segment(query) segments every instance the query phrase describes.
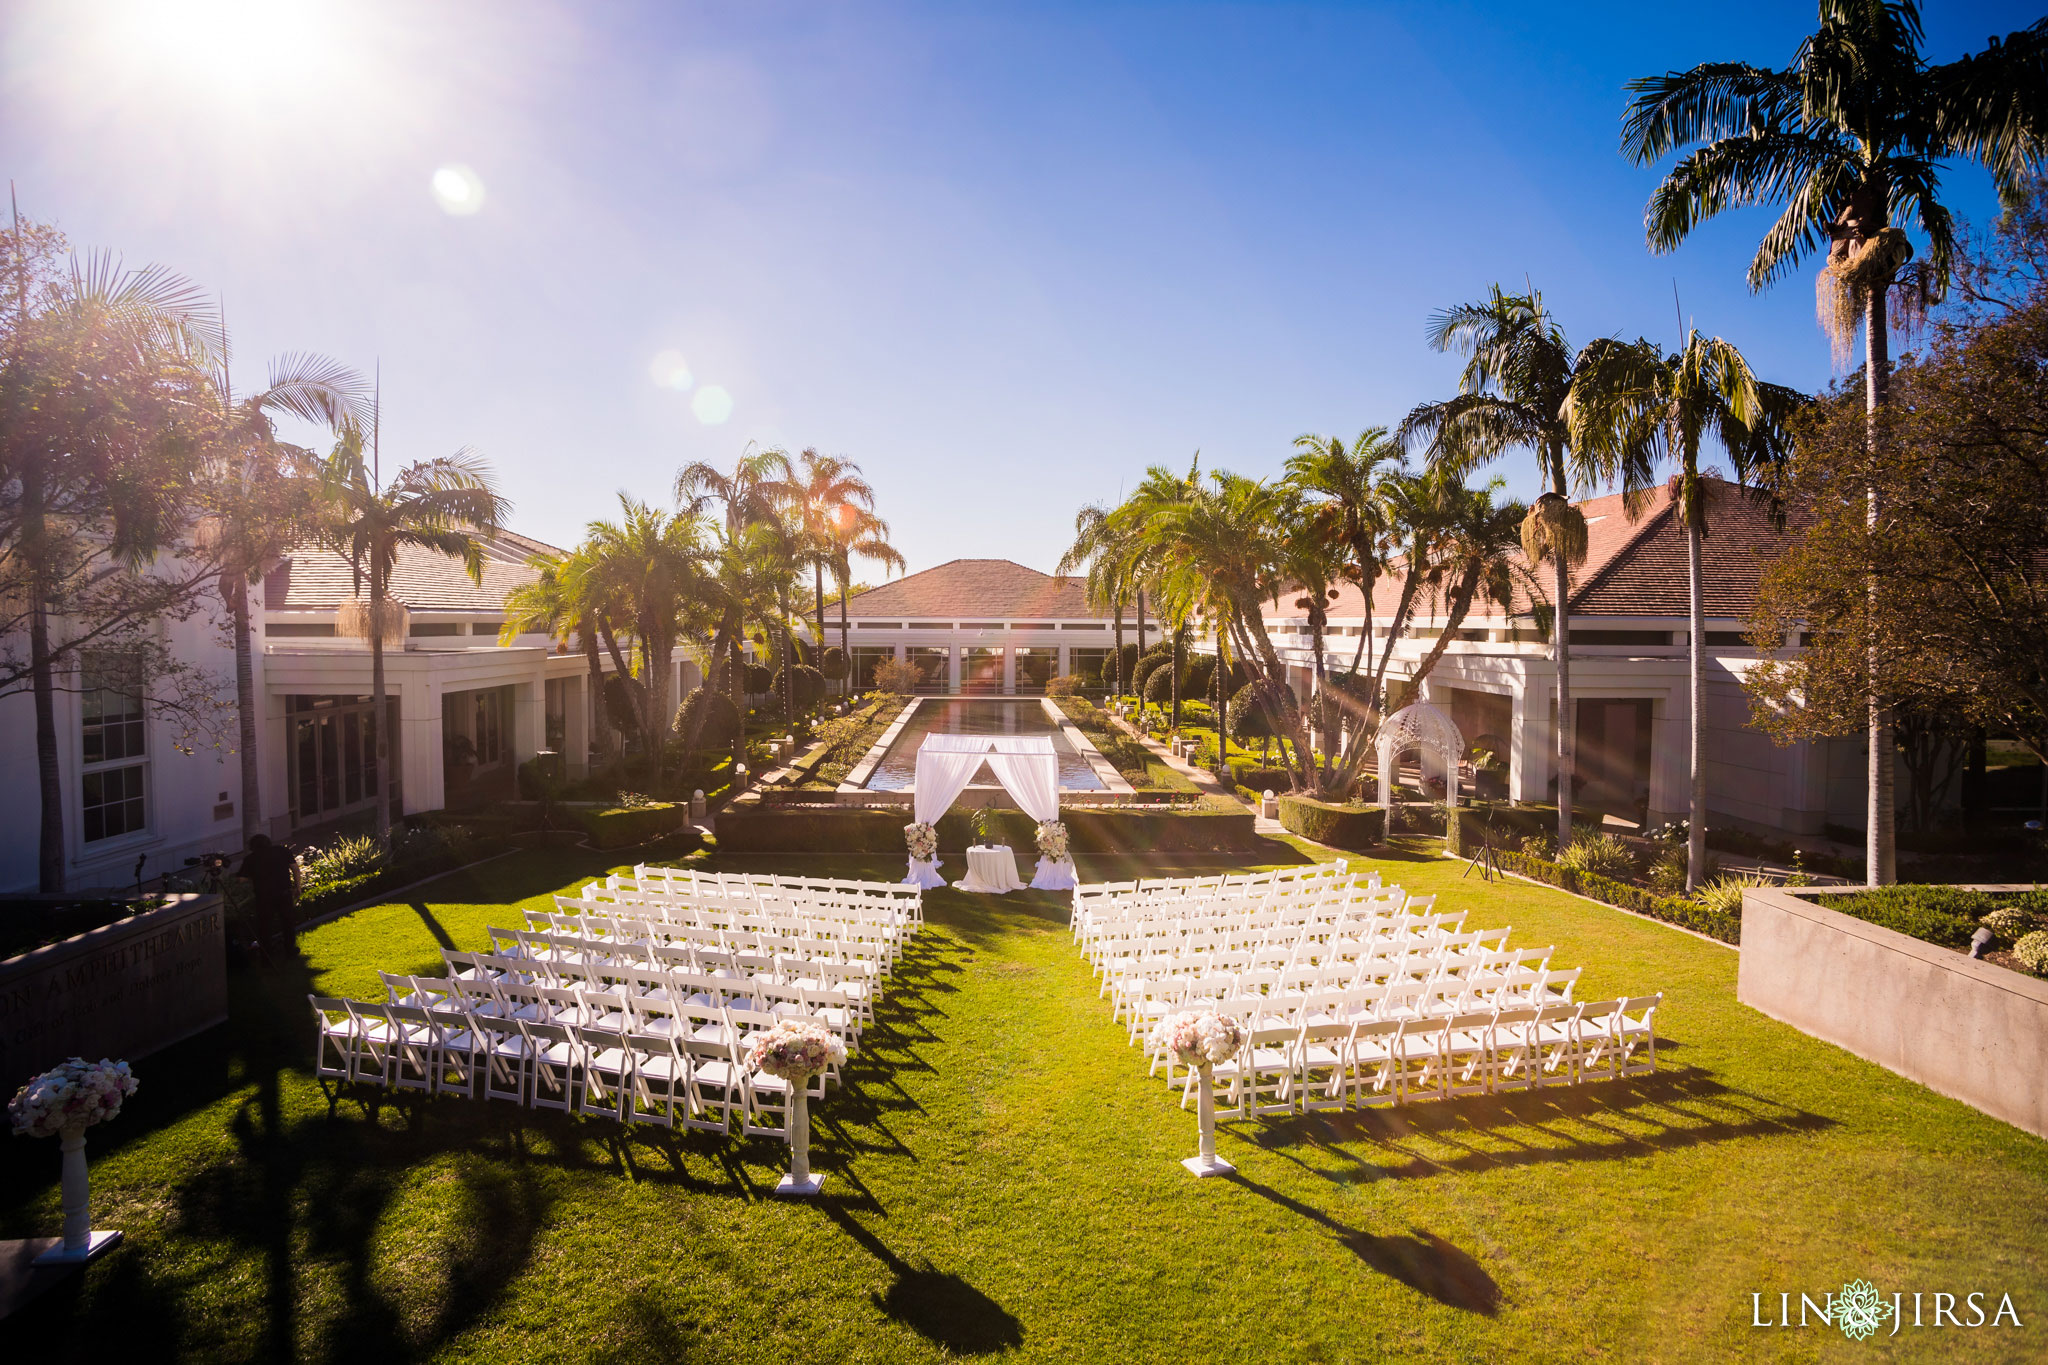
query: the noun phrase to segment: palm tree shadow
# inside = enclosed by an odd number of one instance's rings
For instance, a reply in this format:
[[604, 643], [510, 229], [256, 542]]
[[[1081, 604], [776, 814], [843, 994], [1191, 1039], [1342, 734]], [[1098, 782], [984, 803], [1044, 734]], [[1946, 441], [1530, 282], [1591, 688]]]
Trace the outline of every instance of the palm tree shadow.
[[1024, 1335], [1022, 1323], [993, 1299], [955, 1273], [939, 1271], [927, 1259], [919, 1266], [902, 1259], [835, 1202], [822, 1205], [826, 1214], [850, 1236], [889, 1268], [896, 1278], [884, 1293], [871, 1293], [871, 1300], [881, 1312], [948, 1352], [961, 1355], [985, 1355], [1021, 1347]]
[[1497, 1313], [1501, 1300], [1499, 1285], [1473, 1256], [1444, 1239], [1417, 1227], [1405, 1235], [1378, 1235], [1353, 1228], [1321, 1210], [1246, 1177], [1240, 1172], [1229, 1177], [1235, 1184], [1336, 1232], [1338, 1242], [1375, 1270], [1454, 1308], [1491, 1317]]

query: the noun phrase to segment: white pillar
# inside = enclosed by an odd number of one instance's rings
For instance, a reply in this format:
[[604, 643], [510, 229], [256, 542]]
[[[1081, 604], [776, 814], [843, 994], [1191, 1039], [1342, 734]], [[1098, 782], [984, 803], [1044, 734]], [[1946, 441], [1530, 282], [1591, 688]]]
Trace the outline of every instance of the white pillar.
[[1551, 687], [1547, 679], [1525, 677], [1511, 695], [1511, 713], [1509, 796], [1516, 803], [1537, 803], [1546, 800], [1552, 768], [1553, 735], [1549, 712]]
[[1445, 765], [1445, 797], [1446, 853], [1456, 857], [1459, 851], [1458, 832], [1458, 803], [1459, 783], [1458, 768], [1456, 756], [1450, 756]]
[[1651, 750], [1647, 820], [1651, 826], [1686, 818], [1690, 806], [1689, 735], [1690, 717], [1685, 688], [1674, 688], [1662, 697], [1651, 699]]
[[961, 690], [962, 682], [963, 646], [955, 644], [948, 646], [948, 693], [958, 694]]
[[1015, 657], [1017, 652], [1012, 644], [1007, 638], [1003, 645], [1003, 694], [1014, 695], [1016, 691]]
[[564, 679], [565, 726], [564, 731], [564, 772], [571, 777], [582, 777], [588, 774], [591, 736], [588, 674], [583, 672]]
[[538, 667], [530, 679], [511, 685], [512, 712], [511, 740], [514, 768], [532, 758], [543, 745], [545, 737], [545, 697], [544, 672]]
[[446, 803], [443, 763], [442, 689], [438, 683], [408, 679], [395, 689], [399, 699], [400, 717], [396, 735], [399, 747], [400, 776], [403, 789], [403, 813], [410, 814], [441, 809]]
[[1378, 750], [1378, 780], [1381, 803], [1386, 813], [1385, 834], [1392, 834], [1395, 758], [1390, 745], [1382, 744]]
[[1071, 671], [1070, 658], [1070, 647], [1063, 642], [1057, 646], [1056, 663], [1056, 675], [1061, 676], [1069, 675]]

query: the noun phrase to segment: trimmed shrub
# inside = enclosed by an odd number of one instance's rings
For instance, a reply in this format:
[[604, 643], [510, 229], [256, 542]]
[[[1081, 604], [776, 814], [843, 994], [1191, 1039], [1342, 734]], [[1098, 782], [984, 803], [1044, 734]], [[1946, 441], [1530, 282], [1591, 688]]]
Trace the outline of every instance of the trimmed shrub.
[[1173, 682], [1175, 674], [1169, 662], [1167, 666], [1153, 668], [1147, 676], [1144, 688], [1143, 696], [1148, 702], [1170, 705], [1173, 694]]
[[2007, 908], [2048, 915], [2048, 891], [2011, 894], [1979, 892], [1945, 885], [1901, 884], [1863, 892], [1825, 895], [1817, 899], [1822, 906], [1941, 946], [1966, 948], [1982, 917], [1998, 910]]
[[639, 685], [637, 680], [617, 673], [606, 675], [603, 687], [603, 693], [606, 717], [612, 729], [626, 736], [638, 736], [640, 728], [639, 705]]
[[761, 664], [749, 663], [744, 666], [742, 673], [743, 687], [746, 693], [752, 695], [763, 695], [773, 691], [774, 675], [768, 668]]
[[[792, 671], [792, 686], [794, 703], [798, 709], [805, 709], [816, 705], [825, 696], [826, 680], [818, 669], [804, 664], [796, 664]], [[779, 671], [771, 678], [771, 689], [779, 699], [782, 694], [783, 675]]]
[[2048, 930], [2037, 930], [2022, 937], [2015, 945], [2013, 954], [2027, 970], [2038, 976], [2048, 976]]
[[1293, 784], [1293, 775], [1289, 769], [1262, 766], [1250, 760], [1233, 760], [1228, 766], [1234, 786], [1250, 789], [1261, 795], [1269, 789], [1277, 794], [1289, 792]]
[[1628, 911], [1675, 924], [1731, 944], [1740, 944], [1741, 915], [1715, 910], [1691, 900], [1664, 896], [1596, 874], [1577, 871], [1529, 853], [1497, 847], [1496, 854], [1500, 866], [1506, 870]]
[[839, 646], [829, 646], [820, 655], [816, 668], [824, 679], [834, 682], [841, 681], [847, 676], [848, 668], [846, 656]]
[[621, 848], [644, 843], [681, 828], [687, 816], [687, 807], [665, 802], [654, 802], [634, 806], [620, 805], [605, 809], [576, 811], [576, 818], [589, 835], [592, 845], [604, 849]]
[[1046, 696], [1056, 698], [1066, 698], [1078, 695], [1083, 684], [1083, 679], [1074, 675], [1059, 675], [1049, 679], [1046, 685]]
[[727, 752], [742, 733], [743, 722], [737, 707], [729, 695], [700, 685], [687, 695], [677, 713], [672, 728], [672, 735], [679, 743], [686, 740], [692, 728], [700, 726], [695, 747], [700, 751]]
[[2048, 930], [2048, 912], [2033, 910], [2021, 905], [2006, 905], [1981, 917], [1980, 924], [1992, 930], [1997, 939], [2014, 944], [2034, 931]]
[[1348, 850], [1362, 850], [1383, 843], [1385, 834], [1385, 810], [1375, 806], [1331, 804], [1302, 795], [1284, 794], [1278, 797], [1279, 821], [1290, 832], [1319, 843]]

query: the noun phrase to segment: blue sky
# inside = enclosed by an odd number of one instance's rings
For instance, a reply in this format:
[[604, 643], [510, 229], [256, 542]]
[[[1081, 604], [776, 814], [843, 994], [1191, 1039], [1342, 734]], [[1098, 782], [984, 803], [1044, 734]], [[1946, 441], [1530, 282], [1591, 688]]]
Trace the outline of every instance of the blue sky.
[[[1814, 19], [1810, 5], [1264, 5], [707, 3], [628, 5], [291, 0], [13, 0], [0, 7], [0, 160], [29, 215], [56, 220], [76, 242], [174, 266], [224, 296], [245, 383], [272, 353], [309, 348], [382, 369], [387, 463], [476, 446], [495, 463], [522, 531], [566, 544], [622, 490], [664, 501], [679, 463], [730, 462], [748, 442], [816, 447], [860, 461], [914, 570], [958, 556], [1002, 556], [1050, 570], [1081, 502], [1113, 499], [1155, 461], [1275, 473], [1296, 434], [1395, 423], [1413, 403], [1451, 391], [1457, 363], [1423, 346], [1427, 314], [1504, 282], [1534, 281], [1577, 340], [1607, 332], [1675, 339], [1674, 287], [1690, 320], [1739, 344], [1767, 377], [1813, 389], [1831, 378], [1807, 275], [1752, 297], [1742, 270], [1769, 215], [1754, 211], [1712, 224], [1673, 256], [1651, 257], [1642, 244], [1641, 207], [1656, 178], [1615, 152], [1626, 79], [1713, 58], [1782, 63]], [[1929, 5], [1928, 53], [1944, 61], [2038, 17], [2037, 4]], [[1995, 207], [1982, 172], [1958, 166], [1948, 178], [1950, 204], [1978, 218]], [[1530, 482], [1513, 456], [1500, 467], [1517, 493]]]

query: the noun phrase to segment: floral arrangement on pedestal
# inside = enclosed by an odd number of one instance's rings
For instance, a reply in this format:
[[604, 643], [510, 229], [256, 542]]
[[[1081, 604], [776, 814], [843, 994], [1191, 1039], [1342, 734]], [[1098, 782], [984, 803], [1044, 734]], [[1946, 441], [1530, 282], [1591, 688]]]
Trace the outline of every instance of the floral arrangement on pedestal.
[[1167, 1016], [1155, 1026], [1150, 1039], [1153, 1049], [1170, 1051], [1179, 1062], [1195, 1069], [1188, 1083], [1197, 1090], [1200, 1129], [1198, 1155], [1183, 1161], [1183, 1165], [1198, 1177], [1226, 1174], [1235, 1169], [1231, 1164], [1216, 1157], [1214, 1129], [1214, 1093], [1213, 1065], [1232, 1059], [1244, 1044], [1246, 1032], [1238, 1020], [1208, 1011], [1184, 1011]]
[[847, 1053], [843, 1042], [827, 1028], [806, 1021], [785, 1019], [777, 1023], [767, 1032], [757, 1035], [748, 1048], [747, 1063], [751, 1070], [767, 1074], [794, 1085], [802, 1085], [812, 1077], [846, 1061]]
[[789, 1086], [788, 1137], [791, 1148], [791, 1170], [777, 1185], [777, 1193], [808, 1196], [818, 1193], [822, 1182], [811, 1175], [808, 1162], [808, 1083], [814, 1077], [845, 1062], [848, 1054], [842, 1040], [824, 1027], [806, 1020], [783, 1019], [750, 1043], [745, 1060], [752, 1071], [778, 1078]]
[[15, 1134], [39, 1137], [59, 1136], [68, 1128], [82, 1128], [117, 1117], [126, 1097], [139, 1087], [126, 1062], [107, 1059], [89, 1063], [75, 1056], [24, 1084], [9, 1103], [8, 1112]]
[[1244, 1041], [1244, 1029], [1235, 1019], [1205, 1011], [1184, 1011], [1167, 1016], [1155, 1026], [1151, 1040], [1153, 1049], [1170, 1051], [1182, 1065], [1199, 1067], [1225, 1061], [1236, 1055]]
[[938, 849], [937, 831], [931, 823], [915, 822], [905, 827], [906, 842], [910, 859], [919, 862], [929, 862], [936, 856]]
[[120, 1232], [91, 1230], [88, 1172], [84, 1149], [86, 1128], [119, 1116], [124, 1100], [139, 1087], [126, 1062], [104, 1058], [94, 1063], [75, 1056], [26, 1082], [7, 1105], [15, 1135], [60, 1138], [62, 1222], [62, 1242], [35, 1259], [35, 1264], [76, 1264], [90, 1259], [120, 1241]]
[[1068, 832], [1063, 822], [1047, 821], [1038, 824], [1036, 830], [1036, 841], [1040, 856], [1057, 864], [1069, 861], [1070, 853]]

